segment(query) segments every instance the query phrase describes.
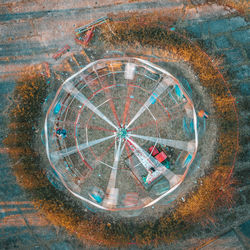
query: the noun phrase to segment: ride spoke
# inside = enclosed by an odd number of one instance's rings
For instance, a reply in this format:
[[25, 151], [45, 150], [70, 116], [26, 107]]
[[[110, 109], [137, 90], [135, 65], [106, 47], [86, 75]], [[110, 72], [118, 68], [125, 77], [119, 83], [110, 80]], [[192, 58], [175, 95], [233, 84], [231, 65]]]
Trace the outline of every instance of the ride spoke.
[[118, 168], [118, 164], [123, 150], [125, 145], [125, 142], [122, 148], [122, 145], [121, 147], [122, 142], [122, 138], [120, 138], [119, 141], [119, 143], [116, 149], [115, 150], [114, 160], [113, 167], [111, 172], [109, 181], [107, 186], [106, 193], [107, 194], [106, 197], [103, 202], [104, 206], [110, 207], [115, 206], [117, 201], [117, 197], [114, 195], [118, 195], [118, 190], [116, 189], [115, 188], [117, 172]]
[[134, 88], [127, 84], [128, 88], [127, 90], [127, 94], [125, 106], [123, 114], [123, 126], [126, 122], [126, 121], [128, 113], [130, 106], [131, 100], [130, 96], [132, 95]]
[[113, 124], [112, 121], [111, 121], [96, 107], [80, 92], [74, 87], [73, 88], [72, 84], [70, 85], [64, 85], [64, 90], [71, 94], [72, 95], [80, 102], [84, 105], [86, 106], [102, 119], [105, 121], [117, 130], [119, 128]]
[[141, 139], [153, 142], [163, 145], [164, 145], [178, 149], [186, 151], [192, 153], [195, 151], [195, 145], [194, 141], [189, 141], [173, 140], [160, 138], [147, 136], [133, 134], [129, 134], [129, 136], [135, 137]]
[[159, 124], [159, 121], [167, 121], [164, 119], [157, 119], [159, 120], [154, 120], [144, 123], [132, 128], [127, 130], [128, 132], [144, 128], [149, 126], [149, 127], [153, 125]]
[[[117, 131], [115, 130], [107, 129], [102, 127], [89, 125], [87, 126], [89, 130], [97, 130], [101, 131], [112, 132], [113, 133]], [[78, 128], [82, 128], [80, 125]]]
[[160, 96], [167, 88], [169, 86], [166, 79], [163, 79], [156, 88], [147, 100], [135, 115], [129, 123], [126, 128], [127, 128], [132, 125], [132, 123], [136, 121], [148, 107], [152, 104], [152, 100], [154, 100]]
[[174, 186], [175, 185], [179, 182], [180, 178], [179, 176], [174, 174], [171, 170], [168, 169], [158, 161], [151, 155], [139, 146], [139, 145], [129, 138], [128, 137], [127, 141], [130, 148], [146, 170], [149, 171], [152, 167], [157, 171], [158, 171], [166, 177], [164, 178], [167, 178], [170, 184], [170, 186]]
[[[116, 110], [113, 100], [111, 93], [109, 88], [104, 88], [105, 95], [106, 95], [109, 101], [110, 107], [112, 111], [117, 123], [119, 127], [121, 127], [120, 124], [120, 123]], [[101, 86], [102, 88], [103, 86], [103, 84], [101, 80], [97, 71], [95, 69], [95, 72], [97, 76], [99, 82]], [[107, 82], [105, 80], [104, 85], [107, 86], [108, 86]]]
[[116, 136], [114, 135], [113, 135], [106, 137], [102, 138], [92, 141], [91, 141], [78, 145], [78, 147], [75, 146], [58, 151], [51, 153], [51, 157], [53, 160], [57, 160], [75, 153], [79, 150], [80, 151], [93, 146], [97, 144], [101, 143], [114, 137]]
[[106, 149], [98, 159], [99, 161], [103, 159], [105, 155], [109, 152], [112, 147], [114, 146], [116, 139], [114, 139], [114, 140]]

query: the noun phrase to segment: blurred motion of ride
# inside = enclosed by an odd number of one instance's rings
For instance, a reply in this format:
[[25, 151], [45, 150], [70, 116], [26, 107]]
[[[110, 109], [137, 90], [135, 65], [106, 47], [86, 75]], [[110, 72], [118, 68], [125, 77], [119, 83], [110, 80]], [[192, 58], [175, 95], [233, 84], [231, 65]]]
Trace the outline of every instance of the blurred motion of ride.
[[100, 203], [102, 202], [104, 197], [104, 193], [103, 190], [95, 186], [95, 188], [94, 186], [90, 192], [89, 191], [89, 196], [90, 196], [92, 200], [97, 201], [95, 202]]
[[64, 54], [68, 51], [69, 51], [71, 47], [69, 45], [65, 45], [64, 47], [57, 52], [55, 52], [57, 53], [53, 55], [52, 58], [56, 60], [58, 59]]
[[139, 196], [138, 193], [134, 192], [128, 192], [125, 197], [123, 202], [126, 207], [132, 207], [137, 205], [139, 200]]

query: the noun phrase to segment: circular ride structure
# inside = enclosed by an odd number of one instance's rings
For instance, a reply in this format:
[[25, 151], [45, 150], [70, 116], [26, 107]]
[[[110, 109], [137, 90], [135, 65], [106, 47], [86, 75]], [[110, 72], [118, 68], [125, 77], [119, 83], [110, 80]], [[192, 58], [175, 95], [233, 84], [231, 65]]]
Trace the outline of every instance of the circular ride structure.
[[[123, 57], [117, 58], [101, 59], [91, 63], [69, 78], [60, 87], [45, 117], [45, 141], [47, 157], [63, 185], [75, 196], [97, 209], [113, 211], [136, 210], [151, 206], [173, 192], [183, 181], [190, 167], [196, 156], [198, 144], [197, 121], [195, 109], [191, 99], [180, 82], [172, 75], [160, 67], [140, 58]], [[192, 133], [187, 135], [183, 127], [183, 120], [192, 125]]]

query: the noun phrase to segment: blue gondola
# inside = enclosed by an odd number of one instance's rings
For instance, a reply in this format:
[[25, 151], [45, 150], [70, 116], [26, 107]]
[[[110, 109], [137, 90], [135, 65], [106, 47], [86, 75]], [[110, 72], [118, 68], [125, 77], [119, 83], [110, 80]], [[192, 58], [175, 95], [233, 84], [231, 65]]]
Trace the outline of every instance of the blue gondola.
[[61, 104], [59, 103], [57, 103], [54, 109], [54, 114], [58, 114], [61, 108]]

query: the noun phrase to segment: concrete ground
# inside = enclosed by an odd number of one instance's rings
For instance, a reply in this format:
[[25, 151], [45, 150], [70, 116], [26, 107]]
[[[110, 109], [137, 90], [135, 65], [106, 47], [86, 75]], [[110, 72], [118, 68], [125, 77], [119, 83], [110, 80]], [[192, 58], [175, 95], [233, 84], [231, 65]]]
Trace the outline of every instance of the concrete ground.
[[[237, 204], [228, 214], [234, 217], [234, 222], [229, 226], [211, 229], [210, 237], [202, 239], [198, 234], [188, 239], [178, 242], [169, 249], [180, 249], [197, 247], [204, 249], [247, 249], [249, 245], [249, 221], [250, 217], [249, 212], [250, 169], [249, 158], [249, 114], [248, 110], [250, 90], [249, 49], [250, 39], [249, 22], [233, 11], [215, 5], [199, 7], [190, 9], [186, 7], [186, 1], [142, 1], [138, 3], [130, 1], [114, 1], [110, 0], [104, 1], [74, 1], [57, 3], [59, 1], [45, 1], [41, 4], [35, 2], [3, 0], [0, 6], [0, 94], [1, 100], [0, 105], [1, 109], [0, 120], [0, 155], [1, 169], [0, 174], [1, 178], [0, 189], [0, 249], [84, 249], [85, 247], [73, 237], [68, 235], [62, 230], [52, 225], [37, 212], [27, 198], [25, 192], [17, 184], [15, 178], [11, 172], [11, 165], [1, 141], [6, 137], [7, 114], [6, 109], [11, 101], [9, 97], [14, 88], [17, 72], [27, 65], [44, 61], [55, 63], [51, 57], [55, 52], [66, 44], [72, 46], [72, 52], [80, 50], [80, 46], [75, 44], [73, 35], [74, 28], [112, 12], [137, 10], [145, 12], [154, 9], [175, 9], [180, 11], [180, 18], [175, 27], [188, 31], [193, 40], [202, 41], [209, 54], [216, 55], [223, 55], [225, 59], [223, 70], [228, 70], [230, 77], [231, 90], [236, 99], [238, 105], [240, 124], [240, 141], [241, 149], [236, 163], [235, 174], [240, 181], [237, 192]], [[158, 249], [166, 249], [165, 246]]]

